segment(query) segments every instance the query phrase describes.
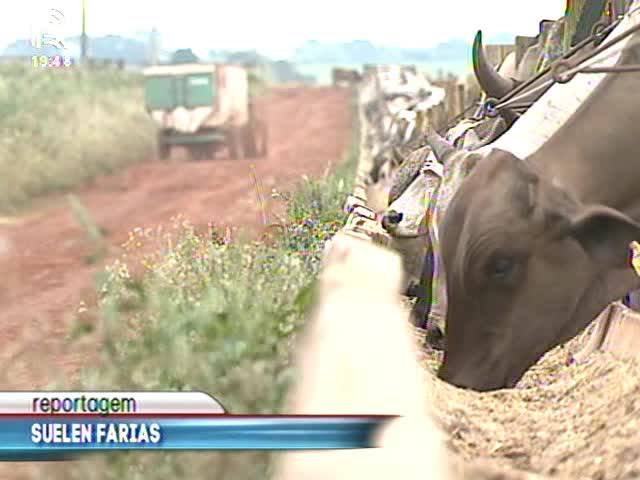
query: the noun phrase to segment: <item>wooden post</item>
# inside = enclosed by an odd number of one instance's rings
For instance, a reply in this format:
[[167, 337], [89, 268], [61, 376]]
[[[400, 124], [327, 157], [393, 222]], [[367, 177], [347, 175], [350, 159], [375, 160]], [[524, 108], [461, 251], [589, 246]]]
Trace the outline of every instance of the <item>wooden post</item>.
[[442, 105], [442, 112], [441, 110], [442, 115], [441, 130], [446, 129], [447, 123], [448, 123], [450, 118], [448, 112], [447, 105], [446, 103]]
[[461, 83], [456, 86], [457, 111], [457, 115], [461, 115], [467, 107], [467, 100], [465, 97], [466, 92], [464, 84]]
[[614, 19], [621, 15], [623, 15], [626, 9], [625, 2], [625, 0], [612, 0], [611, 5], [612, 3], [613, 16], [614, 14]]
[[549, 20], [542, 20], [539, 26], [540, 30], [540, 34], [545, 37], [548, 33], [550, 29], [554, 24], [556, 22]]
[[516, 36], [515, 41], [516, 60], [516, 64], [518, 67], [524, 55], [528, 48], [536, 43], [536, 37], [526, 36]]
[[86, 62], [87, 58], [87, 46], [86, 21], [86, 12], [87, 0], [82, 0], [82, 6], [81, 19], [82, 23], [81, 38], [81, 42], [80, 63], [82, 64]]
[[426, 116], [429, 127], [434, 128], [435, 128], [435, 119], [434, 108], [432, 107], [426, 111]]
[[455, 108], [454, 90], [453, 85], [451, 81], [447, 81], [445, 85], [445, 117], [447, 122], [448, 119], [453, 117]]
[[438, 113], [438, 130], [440, 130], [444, 128], [446, 124], [447, 120], [446, 108], [444, 102], [442, 102], [438, 105], [437, 109]]
[[435, 130], [439, 130], [440, 126], [440, 109], [438, 105], [437, 105], [432, 108], [433, 114], [433, 123], [432, 125]]
[[416, 113], [415, 128], [417, 136], [422, 136], [422, 135], [425, 130], [425, 118], [426, 116], [424, 111], [417, 111]]

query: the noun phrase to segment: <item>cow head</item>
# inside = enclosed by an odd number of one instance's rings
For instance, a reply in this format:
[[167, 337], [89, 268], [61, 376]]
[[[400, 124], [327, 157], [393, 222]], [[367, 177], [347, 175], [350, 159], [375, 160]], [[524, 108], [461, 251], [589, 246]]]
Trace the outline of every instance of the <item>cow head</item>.
[[514, 386], [522, 376], [545, 352], [575, 336], [611, 301], [622, 296], [638, 283], [629, 265], [629, 243], [640, 236], [640, 226], [618, 211], [599, 205], [584, 205], [560, 186], [540, 175], [534, 166], [505, 151], [494, 149], [473, 169], [452, 198], [442, 223], [441, 237], [447, 289], [446, 351], [438, 376], [455, 385], [482, 391]]

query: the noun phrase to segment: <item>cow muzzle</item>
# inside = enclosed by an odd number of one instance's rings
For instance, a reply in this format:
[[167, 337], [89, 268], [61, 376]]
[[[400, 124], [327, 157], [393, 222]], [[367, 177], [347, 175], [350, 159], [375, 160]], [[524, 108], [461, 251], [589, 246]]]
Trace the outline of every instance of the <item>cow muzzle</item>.
[[474, 362], [473, 368], [468, 365], [461, 368], [453, 365], [447, 358], [447, 353], [445, 348], [445, 357], [437, 373], [438, 378], [457, 387], [482, 392], [492, 391], [507, 388], [514, 388], [522, 375], [510, 375], [506, 372], [503, 372], [499, 365], [492, 361]]
[[392, 210], [388, 210], [383, 216], [381, 222], [382, 227], [389, 233], [393, 233], [397, 228], [400, 223], [404, 217], [403, 213]]

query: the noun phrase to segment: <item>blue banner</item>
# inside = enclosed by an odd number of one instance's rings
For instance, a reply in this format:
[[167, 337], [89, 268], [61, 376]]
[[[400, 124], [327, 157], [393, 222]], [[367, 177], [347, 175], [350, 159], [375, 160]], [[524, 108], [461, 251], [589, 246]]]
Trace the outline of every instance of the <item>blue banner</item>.
[[315, 450], [372, 448], [372, 436], [378, 427], [392, 417], [382, 416], [357, 417], [315, 416], [245, 416], [223, 415], [201, 416], [149, 416], [129, 415], [102, 417], [92, 415], [80, 416], [45, 415], [41, 416], [0, 416], [0, 461], [36, 460], [67, 460], [76, 458], [79, 454], [111, 450]]

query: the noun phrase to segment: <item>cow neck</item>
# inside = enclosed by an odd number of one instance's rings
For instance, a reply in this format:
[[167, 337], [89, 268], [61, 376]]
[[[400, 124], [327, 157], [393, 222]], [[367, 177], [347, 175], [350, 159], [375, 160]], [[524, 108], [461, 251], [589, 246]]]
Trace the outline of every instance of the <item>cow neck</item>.
[[[626, 211], [639, 209], [638, 181], [640, 176], [640, 162], [637, 151], [638, 140], [637, 127], [640, 123], [640, 73], [609, 73], [579, 108], [555, 134], [527, 159], [537, 167], [543, 175], [557, 185], [568, 190], [585, 203], [599, 203]], [[626, 49], [622, 54], [618, 65], [640, 63], [640, 55]], [[640, 32], [632, 35], [632, 42], [640, 41]]]

